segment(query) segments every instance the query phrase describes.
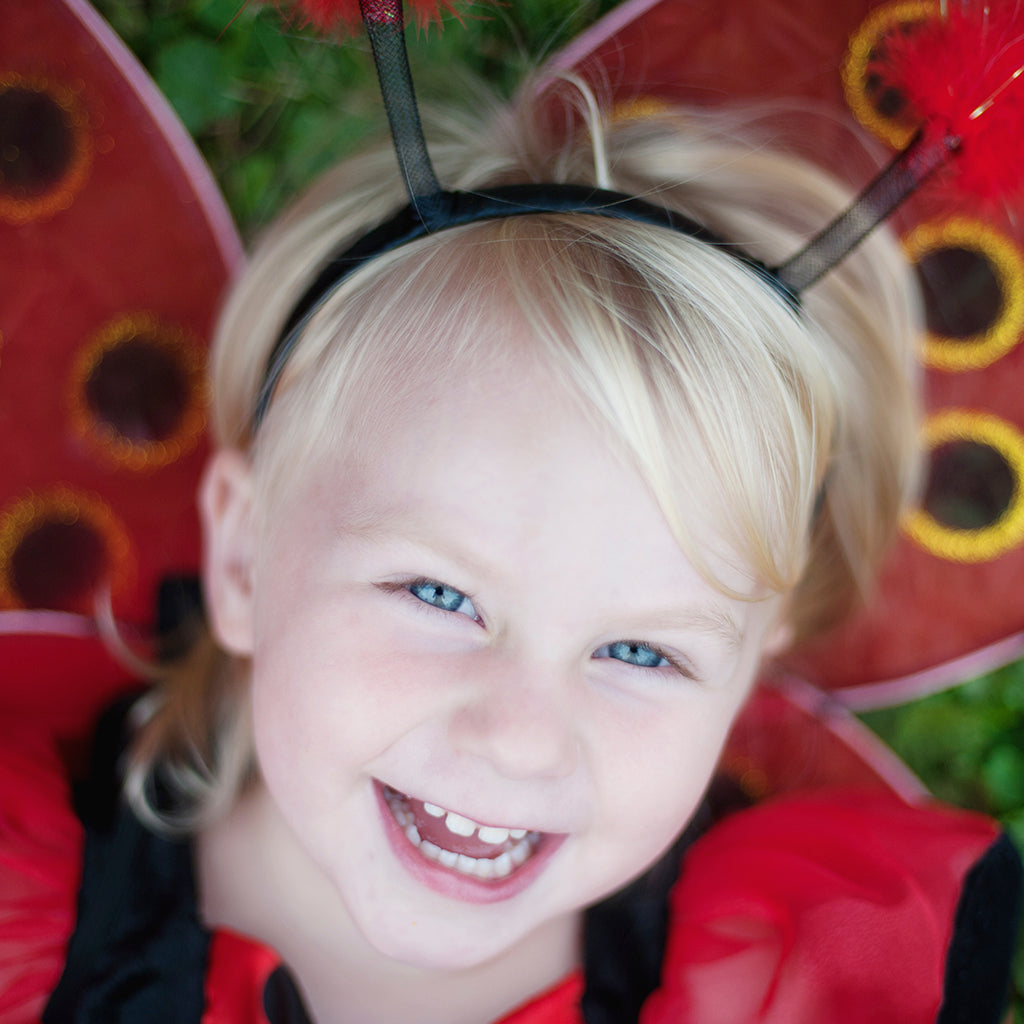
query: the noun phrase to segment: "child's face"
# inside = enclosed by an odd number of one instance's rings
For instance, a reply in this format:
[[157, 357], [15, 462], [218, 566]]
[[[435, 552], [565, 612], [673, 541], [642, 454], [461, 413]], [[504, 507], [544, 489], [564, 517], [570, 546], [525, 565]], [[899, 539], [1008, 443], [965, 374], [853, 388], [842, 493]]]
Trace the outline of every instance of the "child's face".
[[[324, 456], [277, 506], [257, 544], [244, 523], [248, 489], [237, 459], [225, 454], [212, 470], [208, 588], [215, 629], [232, 651], [252, 655], [255, 743], [271, 804], [289, 828], [299, 863], [311, 864], [325, 894], [321, 910], [345, 916], [379, 952], [426, 967], [457, 967], [482, 962], [575, 915], [646, 868], [678, 834], [700, 801], [730, 723], [746, 695], [766, 644], [772, 644], [780, 599], [745, 601], [728, 598], [702, 578], [684, 555], [639, 475], [620, 459], [551, 375], [524, 358], [511, 371], [483, 370], [416, 393], [380, 419], [387, 428]], [[410, 820], [439, 847], [472, 854], [459, 868], [442, 865], [405, 833]], [[697, 540], [719, 544], [704, 507], [689, 513]], [[732, 587], [750, 586], [713, 553], [708, 564]], [[474, 822], [491, 828], [464, 838]], [[300, 884], [298, 872], [273, 884]]]

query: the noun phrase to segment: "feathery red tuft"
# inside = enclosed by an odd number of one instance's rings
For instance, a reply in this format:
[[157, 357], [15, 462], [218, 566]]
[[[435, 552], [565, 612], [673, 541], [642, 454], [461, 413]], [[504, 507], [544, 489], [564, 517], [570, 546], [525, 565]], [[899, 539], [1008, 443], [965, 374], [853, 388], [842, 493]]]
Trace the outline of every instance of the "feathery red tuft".
[[898, 91], [921, 126], [926, 141], [955, 137], [960, 140], [957, 154], [949, 167], [959, 189], [987, 203], [1001, 202], [1024, 192], [1024, 5], [1020, 0], [991, 0], [987, 3], [952, 0], [948, 13], [908, 27], [906, 31], [889, 35], [868, 69], [883, 85]]
[[[294, 5], [305, 22], [323, 30], [339, 28], [348, 33], [357, 33], [362, 29], [363, 19], [360, 0], [296, 0]], [[450, 0], [409, 0], [409, 5], [414, 21], [420, 26], [441, 20], [444, 12], [454, 12], [455, 4]], [[370, 0], [370, 19], [379, 23], [402, 21], [403, 0]]]

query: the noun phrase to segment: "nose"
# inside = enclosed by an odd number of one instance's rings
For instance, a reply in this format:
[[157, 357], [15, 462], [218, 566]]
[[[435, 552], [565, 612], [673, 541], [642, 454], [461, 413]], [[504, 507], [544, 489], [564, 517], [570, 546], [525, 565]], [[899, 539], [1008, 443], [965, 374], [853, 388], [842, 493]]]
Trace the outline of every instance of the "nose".
[[491, 653], [485, 665], [475, 666], [470, 694], [454, 712], [449, 725], [450, 742], [455, 750], [487, 760], [502, 776], [513, 779], [556, 778], [570, 776], [577, 766], [579, 753], [575, 702], [577, 683], [570, 675]]

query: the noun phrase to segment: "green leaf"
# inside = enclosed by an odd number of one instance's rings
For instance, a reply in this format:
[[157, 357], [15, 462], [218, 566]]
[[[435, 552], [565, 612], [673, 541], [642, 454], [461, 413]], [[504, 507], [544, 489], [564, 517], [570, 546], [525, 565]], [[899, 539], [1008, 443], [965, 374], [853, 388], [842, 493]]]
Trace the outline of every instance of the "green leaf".
[[342, 156], [355, 150], [379, 124], [379, 111], [368, 111], [353, 103], [354, 109], [336, 109], [329, 107], [307, 105], [296, 111], [288, 126], [286, 147], [289, 175], [304, 184]]
[[247, 222], [265, 218], [265, 213], [268, 201], [272, 201], [276, 191], [275, 180], [278, 174], [278, 164], [270, 154], [254, 153], [238, 163], [231, 177], [231, 188], [233, 201]]
[[258, 7], [243, 0], [192, 0], [188, 5], [190, 15], [196, 24], [206, 29], [216, 38], [236, 27], [251, 25], [257, 17]]
[[1003, 743], [991, 751], [982, 767], [982, 776], [989, 794], [992, 808], [997, 812], [1011, 810], [1024, 806], [1024, 753], [1014, 745]]
[[230, 68], [224, 65], [224, 49], [213, 42], [200, 36], [190, 35], [177, 40], [162, 51], [156, 60], [154, 70], [157, 83], [172, 104], [187, 128], [194, 133], [202, 132], [219, 119], [227, 117], [237, 109], [239, 104], [233, 93], [233, 81]]

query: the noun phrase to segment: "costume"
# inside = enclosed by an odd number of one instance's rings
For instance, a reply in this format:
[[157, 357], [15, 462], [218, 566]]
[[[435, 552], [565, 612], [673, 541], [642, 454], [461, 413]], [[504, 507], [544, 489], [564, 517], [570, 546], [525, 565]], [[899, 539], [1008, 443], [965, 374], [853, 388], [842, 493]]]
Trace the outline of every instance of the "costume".
[[[502, 1024], [593, 1024], [638, 1020], [644, 1024], [747, 1024], [874, 1021], [907, 1024], [959, 1021], [998, 1024], [1002, 1010], [1019, 898], [1019, 861], [989, 821], [959, 811], [916, 809], [886, 793], [854, 790], [779, 800], [729, 816], [688, 847], [674, 885], [670, 862], [589, 914], [586, 937], [587, 976], [574, 974], [503, 1019]], [[117, 715], [100, 726], [92, 777], [77, 799], [86, 829], [72, 810], [65, 768], [44, 732], [18, 729], [0, 741], [0, 921], [0, 1019], [9, 1024], [35, 1024], [46, 1000], [45, 1024], [69, 1021], [179, 1022], [186, 1024], [304, 1024], [306, 1018], [289, 972], [272, 950], [227, 931], [206, 932], [197, 919], [189, 844], [154, 837], [118, 802], [114, 780], [123, 719]]]
[[[651, 1024], [933, 1021], [998, 1021], [1020, 886], [1016, 859], [988, 821], [961, 812], [920, 810], [877, 788], [781, 796], [717, 822], [675, 865], [590, 913], [585, 975], [574, 975], [506, 1018], [503, 1024], [633, 1021]], [[273, 951], [227, 932], [206, 933], [197, 922], [188, 847], [157, 840], [112, 805], [110, 771], [117, 737], [101, 740], [96, 789], [83, 802], [89, 837], [71, 808], [68, 773], [53, 738], [68, 736], [126, 682], [93, 636], [71, 637], [64, 619], [58, 636], [21, 635], [0, 650], [6, 666], [0, 772], [0, 1022], [34, 1022], [56, 989], [46, 1021], [200, 1021], [204, 1024], [301, 1024], [304, 1018], [293, 984]], [[204, 226], [174, 224], [167, 239], [187, 239], [188, 258], [167, 253], [177, 272], [139, 276], [171, 285], [115, 313], [128, 300], [93, 286], [74, 290], [87, 296], [88, 338], [65, 338], [58, 328], [73, 317], [38, 317], [38, 306], [0, 288], [6, 335], [1, 385], [18, 378], [19, 332], [54, 339], [49, 362], [74, 364], [72, 399], [40, 410], [40, 425], [72, 410], [69, 435], [7, 474], [0, 539], [1, 601], [6, 611], [26, 607], [87, 615], [98, 565], [105, 563], [119, 620], [145, 626], [153, 581], [196, 563], [196, 533], [182, 507], [203, 457], [202, 429], [187, 398], [196, 387], [189, 356], [238, 247], [207, 196]], [[66, 26], [41, 2], [24, 11], [23, 63], [0, 80], [0, 95], [49, 104], [70, 138], [67, 165], [0, 198], [7, 248], [22, 265], [44, 264], [45, 233], [63, 240], [93, 190], [123, 157], [118, 202], [128, 181], [148, 180], [167, 152], [123, 135], [121, 84], [95, 78], [78, 93], [61, 89], [58, 70], [72, 80], [98, 58], [80, 47], [48, 77], [32, 69]], [[863, 622], [793, 662], [806, 676], [841, 687], [907, 677], [1021, 630], [1019, 606], [992, 600], [1006, 621], [971, 623], [960, 603], [936, 605], [966, 587], [947, 581], [966, 564], [942, 565], [944, 587], [914, 569], [922, 553], [905, 539], [883, 592], [915, 626], [894, 637], [891, 608], [880, 602]], [[682, 96], [677, 71], [661, 74], [662, 41], [678, 39], [671, 4], [649, 3], [633, 37], [628, 15], [561, 58], [562, 66], [608, 78], [622, 102], [654, 95]], [[183, 396], [141, 427], [104, 401], [104, 375], [125, 353], [155, 381], [180, 376]], [[693, 90], [721, 90], [723, 69], [744, 80], [727, 91], [762, 93], [765, 65], [746, 56], [724, 61], [713, 45], [701, 46], [708, 64], [688, 64]], [[760, 716], [758, 737], [775, 751], [764, 792], [796, 789], [778, 780], [804, 757], [808, 734]], [[32, 558], [43, 561], [57, 540], [78, 559], [80, 587], [32, 589]], [[719, 3], [692, 7], [694, 19], [714, 8], [714, 30], [749, 13], [749, 4]], [[986, 581], [1017, 580], [1024, 547], [987, 566]], [[846, 2], [828, 13], [836, 33], [853, 33], [865, 5]], [[115, 509], [96, 498], [92, 459], [121, 498]], [[747, 731], [746, 746], [732, 747], [726, 761], [740, 778], [756, 744]], [[961, 237], [946, 224], [934, 238], [985, 247], [980, 229]], [[202, 193], [194, 167], [187, 187], [172, 172], [166, 189]], [[934, 651], [906, 641], [925, 618]], [[179, 269], [185, 265], [196, 277], [194, 306]], [[999, 410], [1010, 422], [1021, 415], [1015, 395]], [[964, 378], [952, 404], [966, 405], [972, 378]], [[805, 75], [791, 92], [817, 90], [817, 79]], [[938, 550], [946, 535], [933, 529], [920, 534]], [[900, 589], [912, 584], [929, 596], [915, 603]], [[19, 426], [51, 439], [56, 432], [33, 423]], [[955, 620], [957, 629], [937, 628], [936, 612]], [[91, 18], [77, 0], [56, 6]], [[173, 539], [158, 549], [144, 542], [155, 535]], [[55, 472], [63, 482], [59, 491], [43, 487]], [[767, 757], [753, 765], [752, 777], [764, 777]], [[643, 80], [629, 78], [628, 67], [643, 67]], [[114, 239], [109, 205], [102, 221]], [[849, 764], [835, 778], [850, 780]]]

